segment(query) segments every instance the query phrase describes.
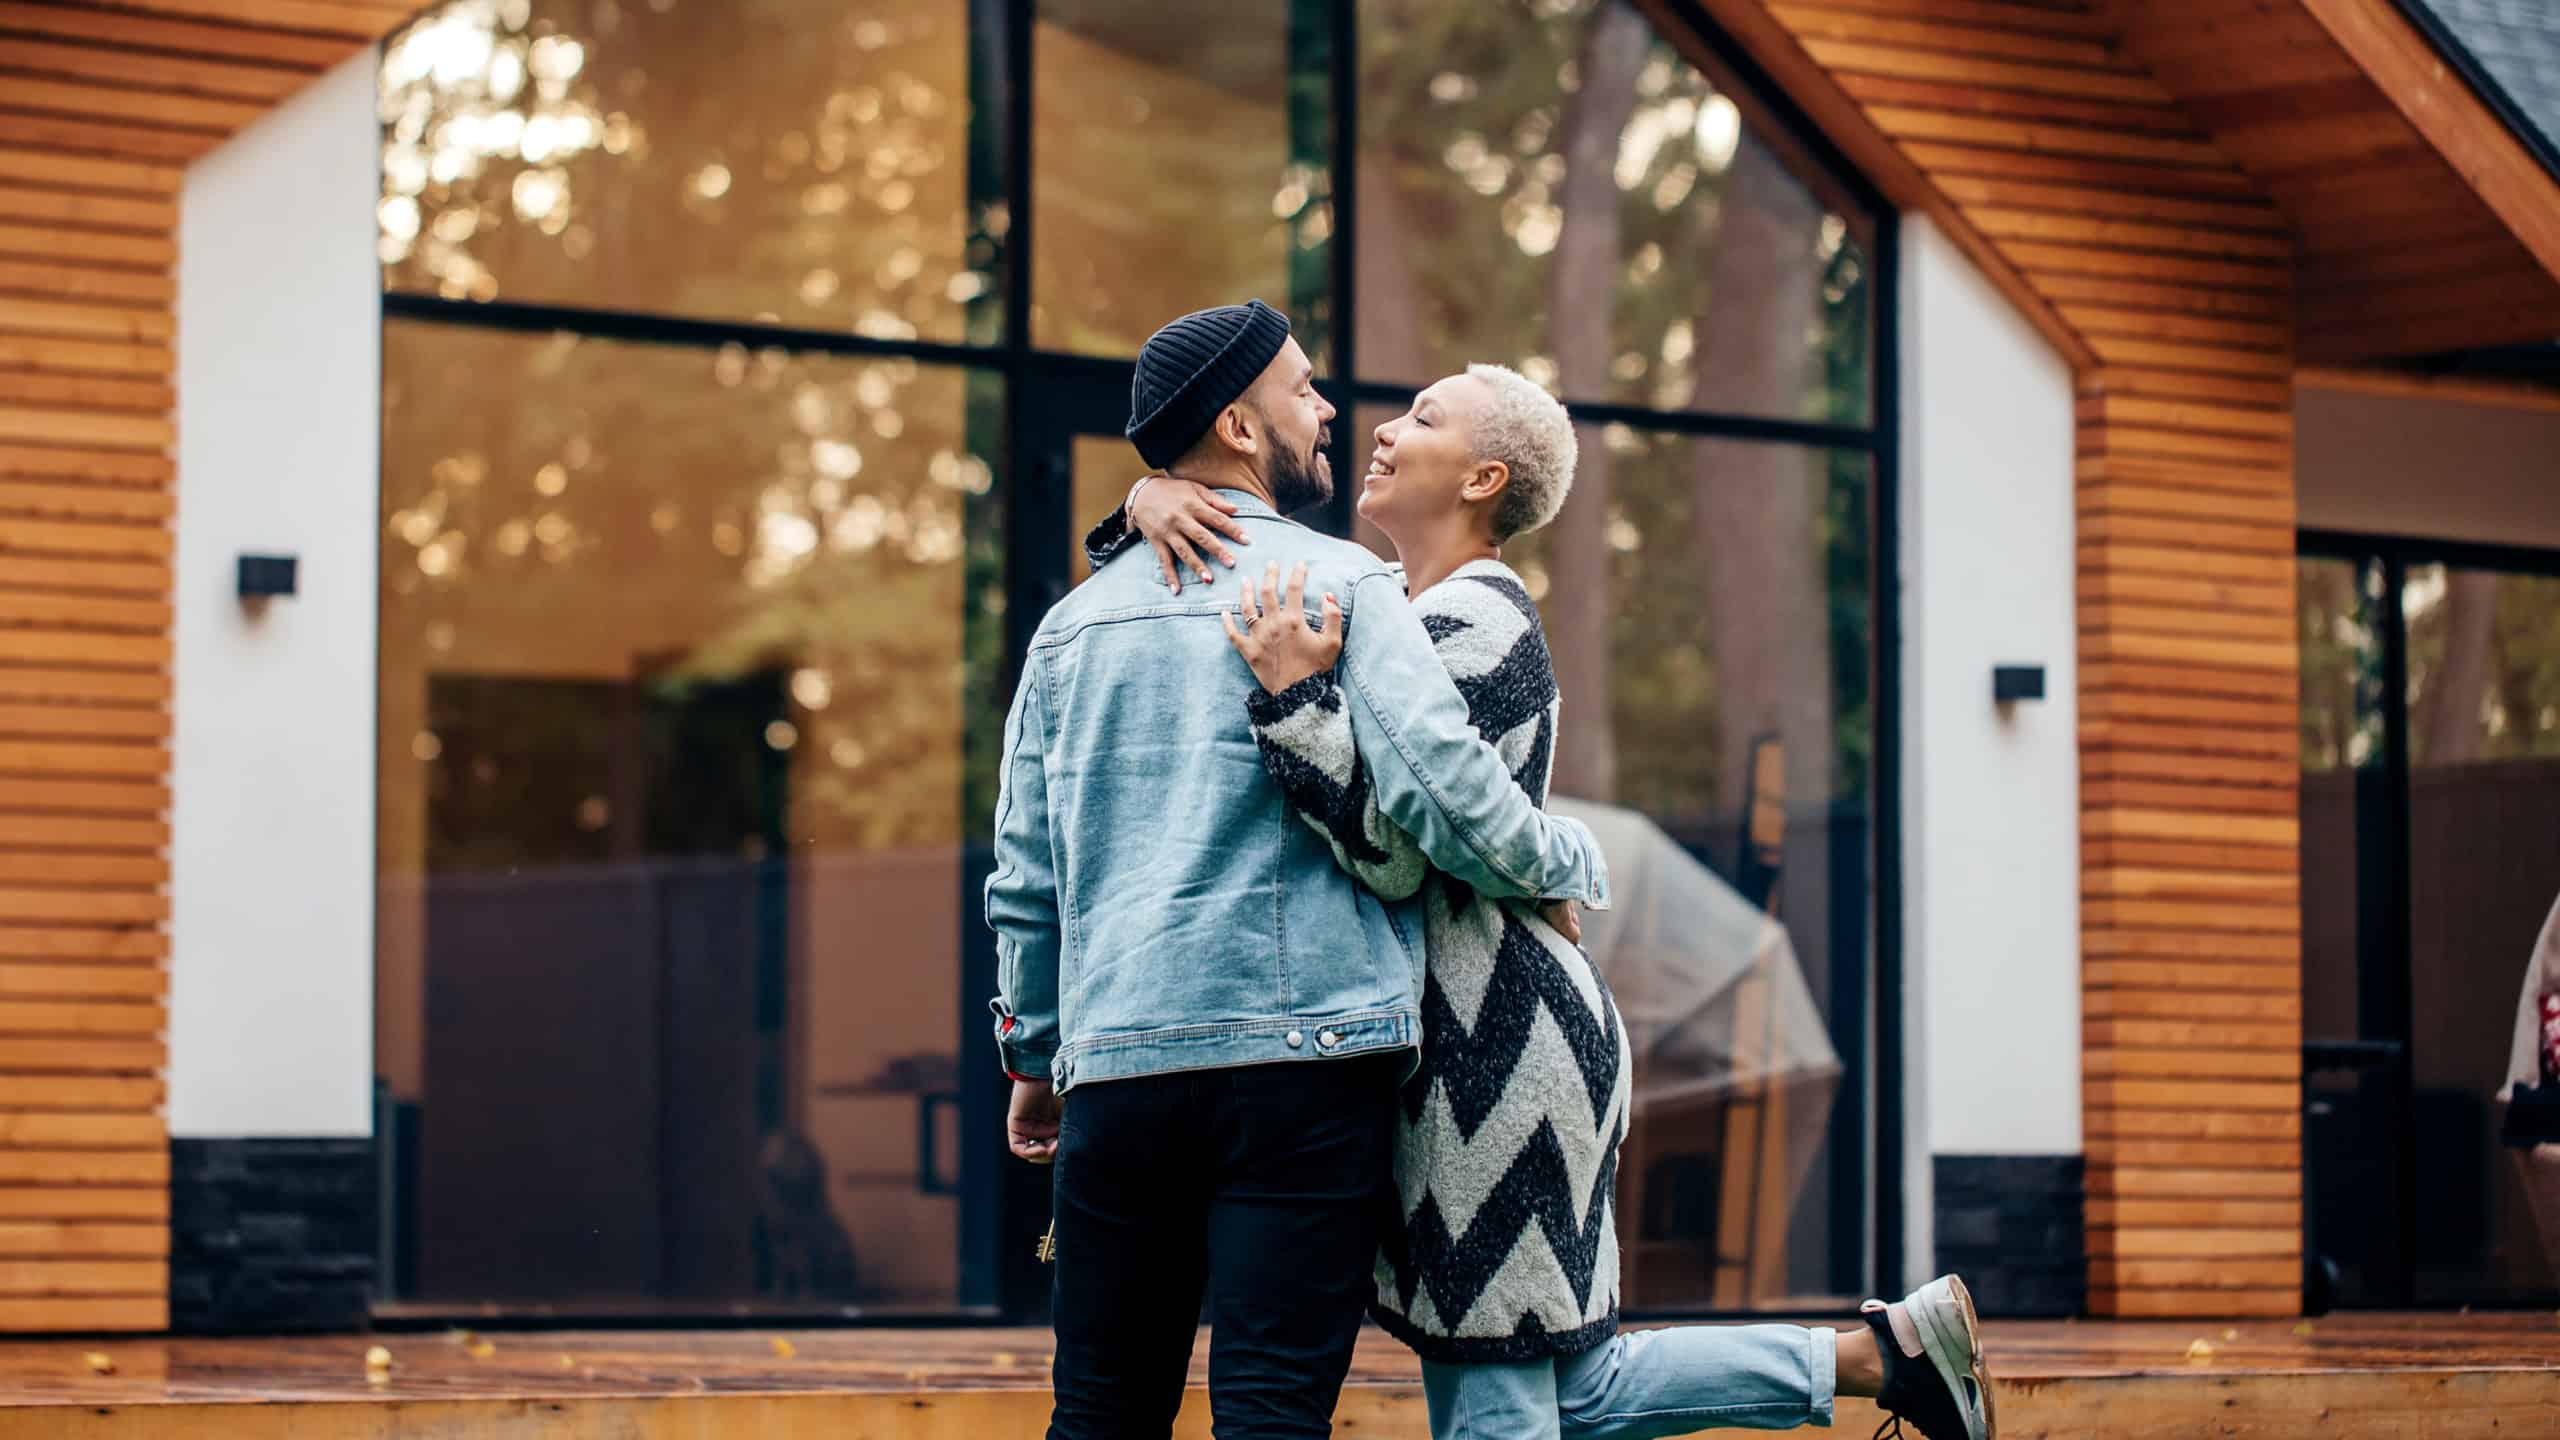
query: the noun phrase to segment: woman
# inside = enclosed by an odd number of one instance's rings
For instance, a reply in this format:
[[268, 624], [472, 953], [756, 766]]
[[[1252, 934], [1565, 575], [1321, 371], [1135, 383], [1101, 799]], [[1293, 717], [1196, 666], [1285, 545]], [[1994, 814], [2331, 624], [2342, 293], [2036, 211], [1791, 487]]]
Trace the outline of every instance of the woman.
[[[1372, 805], [1335, 673], [1343, 622], [1332, 596], [1323, 596], [1321, 626], [1304, 625], [1303, 572], [1244, 586], [1229, 636], [1263, 685], [1248, 707], [1268, 772], [1345, 868], [1386, 899], [1421, 895], [1427, 929], [1422, 1064], [1403, 1092], [1394, 1178], [1399, 1217], [1379, 1255], [1373, 1318], [1420, 1354], [1435, 1437], [1665, 1436], [1722, 1426], [1780, 1429], [1831, 1422], [1835, 1394], [1871, 1396], [1933, 1440], [1991, 1440], [1994, 1421], [1972, 1308], [1960, 1281], [1946, 1276], [1893, 1305], [1867, 1301], [1857, 1332], [1784, 1326], [1696, 1326], [1619, 1335], [1613, 1189], [1630, 1096], [1626, 1038], [1607, 987], [1576, 944], [1530, 902], [1489, 901], [1429, 867], [1413, 843]], [[1356, 508], [1395, 543], [1411, 595], [1484, 736], [1541, 805], [1547, 793], [1560, 700], [1536, 607], [1499, 547], [1553, 519], [1571, 486], [1577, 443], [1565, 408], [1534, 383], [1503, 367], [1476, 364], [1423, 390], [1407, 413], [1381, 426]], [[1169, 476], [1133, 491], [1128, 518], [1173, 576], [1178, 557], [1203, 574], [1199, 548], [1235, 563], [1210, 532], [1245, 543], [1214, 493]]]

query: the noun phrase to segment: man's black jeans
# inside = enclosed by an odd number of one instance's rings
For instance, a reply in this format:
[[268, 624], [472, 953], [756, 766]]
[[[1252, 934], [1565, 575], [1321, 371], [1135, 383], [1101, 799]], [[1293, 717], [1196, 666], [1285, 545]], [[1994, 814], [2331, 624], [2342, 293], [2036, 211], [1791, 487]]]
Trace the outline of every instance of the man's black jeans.
[[1050, 1440], [1155, 1440], [1168, 1434], [1182, 1400], [1204, 1292], [1211, 1320], [1210, 1385], [1215, 1434], [1222, 1440], [1326, 1435], [1367, 1303], [1381, 1224], [1392, 1211], [1393, 1090], [1409, 1056], [1396, 1054], [1201, 1071], [1090, 1083], [1066, 1095], [1053, 1181], [1057, 1250], [1053, 1305], [1058, 1346]]

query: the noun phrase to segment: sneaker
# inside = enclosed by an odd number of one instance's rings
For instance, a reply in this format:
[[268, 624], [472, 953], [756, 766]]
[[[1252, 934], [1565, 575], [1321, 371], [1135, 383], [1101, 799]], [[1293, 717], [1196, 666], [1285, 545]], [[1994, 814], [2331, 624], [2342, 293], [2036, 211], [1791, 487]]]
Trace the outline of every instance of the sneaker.
[[1899, 1435], [1906, 1420], [1928, 1440], [1996, 1440], [1991, 1386], [1982, 1351], [1976, 1312], [1962, 1280], [1951, 1275], [1930, 1282], [1895, 1304], [1871, 1299], [1861, 1306], [1861, 1317], [1875, 1334], [1884, 1375], [1876, 1403], [1889, 1414], [1876, 1436]]

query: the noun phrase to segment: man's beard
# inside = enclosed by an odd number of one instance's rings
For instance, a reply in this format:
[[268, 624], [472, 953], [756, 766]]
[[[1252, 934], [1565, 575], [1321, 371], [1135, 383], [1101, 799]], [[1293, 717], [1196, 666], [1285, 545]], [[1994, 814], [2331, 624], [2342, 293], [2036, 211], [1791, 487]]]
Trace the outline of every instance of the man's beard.
[[1320, 430], [1313, 446], [1304, 454], [1276, 452], [1269, 480], [1276, 510], [1285, 515], [1328, 502], [1333, 496], [1333, 483], [1318, 458], [1330, 445], [1329, 427]]

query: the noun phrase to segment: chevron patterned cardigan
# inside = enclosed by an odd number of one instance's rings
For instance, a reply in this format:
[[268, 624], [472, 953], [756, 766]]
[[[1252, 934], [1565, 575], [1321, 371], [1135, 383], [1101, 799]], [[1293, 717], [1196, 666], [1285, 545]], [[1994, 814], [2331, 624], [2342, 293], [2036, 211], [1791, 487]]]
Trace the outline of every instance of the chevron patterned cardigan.
[[[1581, 950], [1548, 926], [1528, 901], [1489, 901], [1429, 863], [1374, 803], [1335, 675], [1327, 671], [1276, 695], [1254, 691], [1248, 706], [1265, 765], [1296, 812], [1330, 844], [1339, 863], [1385, 899], [1423, 896], [1427, 947], [1421, 1067], [1402, 1092], [1394, 1166], [1402, 1225], [1390, 1229], [1377, 1262], [1373, 1318], [1427, 1360], [1516, 1361], [1572, 1354], [1605, 1341], [1616, 1329], [1619, 1291], [1613, 1188], [1631, 1090], [1625, 1034], [1609, 990]], [[1546, 802], [1560, 699], [1536, 606], [1518, 577], [1498, 561], [1478, 560], [1415, 599], [1416, 608], [1470, 708], [1472, 721], [1534, 802]]]

